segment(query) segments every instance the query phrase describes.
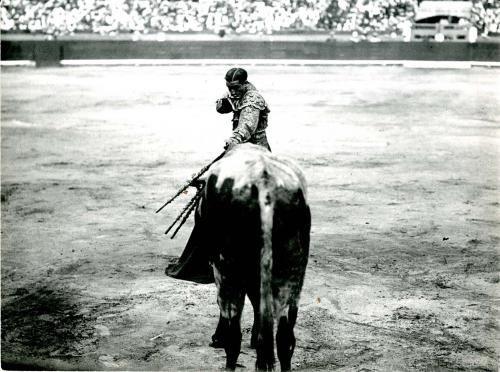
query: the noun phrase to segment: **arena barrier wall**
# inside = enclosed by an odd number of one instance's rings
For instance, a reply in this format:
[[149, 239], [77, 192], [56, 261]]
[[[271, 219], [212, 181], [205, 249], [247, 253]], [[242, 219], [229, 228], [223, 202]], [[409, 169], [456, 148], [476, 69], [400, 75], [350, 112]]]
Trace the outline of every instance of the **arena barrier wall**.
[[453, 42], [400, 42], [396, 41], [372, 43], [368, 42], [332, 41], [288, 41], [280, 40], [276, 41], [240, 40], [171, 40], [163, 41], [141, 40], [137, 41], [131, 40], [11, 40], [3, 38], [1, 45], [1, 61], [13, 61], [28, 60], [35, 61], [37, 66], [52, 66], [59, 65], [61, 60], [140, 59], [267, 59], [334, 60], [391, 60], [500, 62], [500, 43], [494, 42], [471, 43]]

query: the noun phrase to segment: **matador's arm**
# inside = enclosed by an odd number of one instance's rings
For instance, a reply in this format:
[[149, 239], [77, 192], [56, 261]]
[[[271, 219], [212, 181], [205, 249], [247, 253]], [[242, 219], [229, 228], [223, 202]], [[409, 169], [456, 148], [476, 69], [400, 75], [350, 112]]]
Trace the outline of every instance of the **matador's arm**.
[[226, 142], [226, 147], [228, 150], [237, 144], [243, 143], [248, 141], [255, 132], [257, 128], [259, 119], [260, 111], [256, 108], [252, 106], [247, 106], [242, 109], [239, 118], [237, 127], [234, 129], [232, 134]]

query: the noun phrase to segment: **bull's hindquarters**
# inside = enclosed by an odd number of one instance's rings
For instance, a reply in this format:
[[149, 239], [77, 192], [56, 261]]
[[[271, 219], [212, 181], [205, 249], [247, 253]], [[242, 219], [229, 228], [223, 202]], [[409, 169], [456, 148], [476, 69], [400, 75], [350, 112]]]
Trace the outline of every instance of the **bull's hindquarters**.
[[213, 265], [221, 317], [217, 332], [218, 338], [222, 340], [227, 356], [226, 369], [235, 369], [241, 345], [241, 334], [240, 323], [245, 295], [249, 296], [255, 315], [251, 343], [257, 347], [257, 370], [272, 370], [274, 366], [274, 325], [276, 320], [277, 328], [276, 340], [278, 356], [282, 370], [289, 370], [295, 343], [293, 330], [297, 317], [298, 303], [306, 269], [309, 247], [310, 215], [305, 196], [305, 180], [298, 169], [257, 148], [244, 147], [242, 151], [234, 150], [227, 159], [222, 159], [219, 165], [213, 169], [208, 179], [201, 205], [202, 218], [205, 222], [205, 231]]

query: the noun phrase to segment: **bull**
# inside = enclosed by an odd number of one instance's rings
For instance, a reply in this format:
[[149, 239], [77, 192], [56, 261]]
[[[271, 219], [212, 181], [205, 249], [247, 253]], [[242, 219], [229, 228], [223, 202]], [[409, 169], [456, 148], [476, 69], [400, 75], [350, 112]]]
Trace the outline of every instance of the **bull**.
[[306, 182], [302, 171], [292, 162], [274, 155], [260, 146], [243, 144], [235, 147], [211, 168], [206, 178], [206, 185], [197, 211], [206, 245], [210, 250], [210, 260], [213, 267], [217, 293], [217, 301], [220, 311], [219, 323], [214, 337], [220, 339], [226, 354], [226, 370], [234, 370], [240, 353], [242, 336], [240, 323], [245, 296], [249, 296], [254, 312], [254, 323], [252, 329], [251, 346], [257, 349], [256, 370], [273, 371], [275, 362], [274, 341], [274, 325], [277, 324], [276, 349], [282, 372], [290, 370], [295, 344], [294, 328], [297, 318], [299, 297], [303, 284], [309, 253], [311, 219], [310, 210], [306, 200]]

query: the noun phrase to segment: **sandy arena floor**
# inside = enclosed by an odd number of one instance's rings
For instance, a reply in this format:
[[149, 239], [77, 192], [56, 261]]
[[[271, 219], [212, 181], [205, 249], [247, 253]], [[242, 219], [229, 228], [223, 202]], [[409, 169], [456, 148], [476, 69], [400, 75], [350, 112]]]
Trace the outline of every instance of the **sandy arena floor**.
[[[430, 70], [393, 67], [248, 67], [250, 79], [263, 93], [271, 107], [269, 138], [274, 152], [294, 157], [306, 172], [313, 218], [311, 254], [296, 327], [297, 345], [292, 364], [296, 371], [498, 371], [500, 350], [499, 311], [500, 173], [500, 69]], [[158, 215], [153, 212], [191, 175], [219, 154], [230, 131], [230, 118], [215, 113], [214, 102], [225, 90], [223, 75], [230, 66], [186, 67], [2, 68], [1, 169], [2, 236], [1, 241], [2, 317], [2, 367], [9, 368], [155, 370], [217, 370], [224, 366], [224, 350], [207, 347], [218, 317], [214, 285], [200, 285], [174, 280], [163, 275], [167, 260], [181, 253], [192, 226], [191, 220], [172, 241], [162, 233], [192, 194], [186, 195]], [[248, 301], [243, 320], [243, 349], [238, 363], [252, 371], [256, 354], [249, 347], [252, 316]]]

